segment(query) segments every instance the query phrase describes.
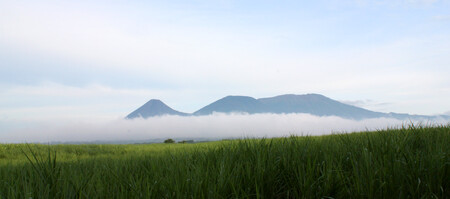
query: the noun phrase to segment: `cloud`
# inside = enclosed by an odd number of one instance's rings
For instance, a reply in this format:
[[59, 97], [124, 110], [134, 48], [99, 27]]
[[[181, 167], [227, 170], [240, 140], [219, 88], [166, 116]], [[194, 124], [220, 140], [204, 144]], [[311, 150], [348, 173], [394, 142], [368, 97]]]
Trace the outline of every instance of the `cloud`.
[[367, 99], [365, 100], [341, 100], [340, 102], [351, 105], [376, 111], [390, 111], [387, 109], [386, 108], [395, 104], [388, 102], [380, 102], [373, 100]]
[[[424, 66], [441, 65], [446, 66], [448, 59], [440, 58], [435, 49], [444, 49], [431, 44], [440, 44], [447, 47], [449, 42], [441, 38], [427, 37], [432, 46], [426, 42], [409, 39], [405, 41], [381, 44], [374, 47], [367, 46], [351, 48], [344, 48], [327, 44], [323, 50], [304, 43], [311, 40], [323, 40], [313, 29], [309, 37], [302, 37], [301, 33], [307, 32], [306, 28], [297, 29], [293, 26], [273, 32], [274, 24], [267, 24], [268, 29], [257, 29], [228, 26], [212, 26], [201, 20], [191, 16], [192, 20], [200, 20], [199, 24], [192, 24], [180, 19], [168, 23], [164, 20], [171, 12], [162, 13], [162, 19], [144, 14], [126, 7], [119, 12], [114, 12], [113, 6], [105, 6], [105, 12], [100, 15], [93, 9], [88, 9], [96, 5], [79, 3], [72, 9], [73, 5], [43, 4], [29, 4], [17, 6], [5, 6], [3, 15], [0, 15], [0, 23], [4, 28], [0, 37], [0, 42], [3, 46], [28, 50], [43, 57], [59, 58], [67, 60], [88, 63], [77, 67], [102, 69], [102, 73], [108, 73], [112, 71], [130, 76], [151, 79], [158, 79], [162, 77], [168, 82], [176, 82], [181, 86], [187, 85], [204, 86], [221, 82], [221, 86], [240, 87], [245, 84], [253, 90], [257, 87], [271, 88], [286, 84], [283, 89], [291, 88], [296, 85], [292, 90], [304, 89], [304, 85], [309, 85], [310, 90], [326, 88], [330, 90], [372, 86], [373, 82], [384, 87], [383, 82], [398, 84], [413, 79], [414, 74], [407, 74], [415, 68]], [[291, 34], [290, 39], [284, 40], [286, 46], [276, 38], [281, 34]], [[408, 62], [407, 67], [394, 71], [390, 70], [403, 65]], [[138, 12], [144, 19], [130, 17], [135, 15], [133, 11]], [[424, 64], [423, 57], [434, 57]], [[159, 12], [153, 8], [145, 13]], [[299, 44], [294, 48], [288, 48], [293, 43]], [[426, 75], [423, 71], [419, 71], [419, 75]], [[69, 67], [62, 64], [56, 67]], [[333, 75], [324, 75], [324, 70], [328, 73]], [[440, 74], [431, 74], [434, 78]], [[449, 54], [442, 51], [442, 56]], [[275, 86], [272, 82], [279, 82]]]
[[367, 100], [343, 100], [340, 102], [347, 104], [360, 107], [375, 106], [384, 106], [392, 104], [393, 103], [383, 102], [377, 102], [373, 100], [365, 99]]
[[401, 0], [399, 1], [407, 4], [432, 4], [440, 2], [440, 0]]
[[434, 16], [433, 19], [440, 21], [450, 21], [450, 15], [436, 15], [438, 16]]
[[97, 84], [93, 84], [79, 87], [60, 84], [49, 82], [44, 82], [37, 85], [17, 85], [0, 87], [0, 114], [6, 117], [13, 118], [31, 119], [36, 118], [46, 118], [50, 119], [63, 117], [67, 118], [74, 117], [94, 115], [114, 115], [118, 116], [136, 108], [137, 104], [144, 104], [148, 98], [159, 96], [167, 96], [167, 92], [161, 90], [141, 89], [126, 89], [114, 88]]
[[[276, 137], [294, 135], [320, 135], [336, 133], [383, 129], [393, 127], [398, 127], [409, 122], [393, 119], [383, 118], [371, 119], [356, 121], [332, 116], [328, 117], [320, 117], [307, 114], [257, 114], [253, 115], [243, 114], [213, 114], [215, 115], [192, 117], [167, 116], [144, 119], [127, 120], [121, 119], [114, 119], [98, 120], [100, 119], [68, 120], [36, 121], [35, 125], [31, 123], [21, 128], [11, 128], [6, 132], [0, 133], [0, 139], [3, 142], [40, 142], [63, 141], [88, 141], [101, 140], [106, 141], [129, 140], [144, 140], [160, 138], [206, 138], [210, 139], [254, 137]], [[0, 123], [5, 121], [0, 120]]]
[[[101, 15], [92, 7], [99, 6], [94, 3], [82, 3], [71, 5], [74, 3], [48, 4], [27, 4], [18, 6], [11, 2], [11, 5], [5, 5], [4, 12], [0, 16], [0, 24], [4, 27], [0, 38], [0, 42], [9, 47], [28, 49], [46, 55], [87, 62], [89, 67], [134, 70], [139, 71], [145, 70], [152, 77], [176, 75], [185, 76], [199, 76], [198, 71], [206, 71], [210, 73], [216, 73], [217, 69], [211, 69], [210, 65], [217, 65], [230, 59], [239, 60], [249, 56], [248, 52], [252, 52], [253, 56], [261, 49], [255, 46], [256, 42], [250, 43], [246, 41], [255, 41], [255, 36], [250, 34], [246, 36], [237, 35], [229, 30], [218, 30], [208, 26], [201, 26], [193, 24], [186, 24], [181, 20], [173, 21], [171, 14], [180, 15], [180, 13], [164, 12], [159, 11], [153, 7], [148, 7], [144, 11], [134, 8], [125, 7], [118, 12], [114, 12], [114, 6], [109, 5], [105, 7]], [[178, 70], [173, 70], [174, 67], [184, 67]], [[265, 38], [260, 41], [268, 41], [271, 39]], [[147, 13], [156, 13], [157, 17]], [[165, 21], [168, 16], [171, 23]], [[151, 75], [157, 70], [158, 75]], [[195, 70], [185, 68], [197, 68]], [[131, 17], [137, 15], [142, 17]], [[224, 70], [217, 73], [228, 71]]]
[[120, 88], [99, 84], [90, 84], [83, 86], [73, 86], [61, 84], [53, 82], [43, 82], [36, 85], [4, 85], [0, 84], [0, 115], [11, 118], [20, 118], [24, 119], [43, 118], [51, 119], [63, 117], [69, 118], [75, 115], [78, 117], [83, 116], [97, 115], [113, 117], [123, 117], [146, 102], [151, 99], [159, 99], [171, 106], [172, 108], [187, 112], [193, 112], [210, 103], [225, 96], [218, 91], [208, 91], [208, 97], [201, 97], [201, 93], [206, 93], [201, 89], [186, 89], [180, 90], [176, 88], [161, 88], [157, 89], [145, 88]]
[[447, 0], [353, 0], [351, 1], [355, 3], [358, 5], [365, 5], [363, 6], [370, 5], [374, 5], [393, 6], [409, 6], [413, 5], [414, 6], [431, 5], [445, 1]]

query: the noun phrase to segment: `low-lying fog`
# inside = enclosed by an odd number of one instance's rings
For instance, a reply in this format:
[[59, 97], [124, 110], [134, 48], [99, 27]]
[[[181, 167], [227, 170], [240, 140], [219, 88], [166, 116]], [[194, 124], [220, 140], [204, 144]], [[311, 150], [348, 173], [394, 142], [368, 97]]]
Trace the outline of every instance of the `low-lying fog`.
[[214, 114], [207, 116], [184, 117], [178, 116], [166, 116], [132, 120], [122, 119], [73, 119], [32, 122], [27, 122], [21, 127], [4, 128], [0, 134], [0, 143], [23, 142], [72, 142], [79, 141], [83, 142], [100, 140], [105, 141], [147, 140], [151, 139], [164, 138], [207, 138], [212, 140], [225, 138], [260, 137], [276, 137], [294, 135], [317, 135], [392, 128], [397, 128], [411, 123], [434, 124], [447, 124], [449, 121], [405, 121], [389, 118], [381, 118], [361, 120], [355, 120], [345, 119], [333, 116], [322, 117], [305, 114], [256, 114], [252, 115], [244, 114]]

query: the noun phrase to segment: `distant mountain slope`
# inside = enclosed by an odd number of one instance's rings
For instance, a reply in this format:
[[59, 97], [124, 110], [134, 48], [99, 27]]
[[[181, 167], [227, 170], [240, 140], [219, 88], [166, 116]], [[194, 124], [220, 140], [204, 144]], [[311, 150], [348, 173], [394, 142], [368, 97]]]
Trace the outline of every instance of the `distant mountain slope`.
[[382, 117], [394, 118], [403, 120], [408, 119], [432, 120], [438, 118], [449, 119], [449, 116], [432, 116], [414, 115], [394, 113], [385, 113], [372, 111], [362, 108], [340, 102], [318, 94], [310, 94], [300, 95], [289, 94], [272, 97], [256, 99], [248, 96], [227, 96], [212, 103], [191, 114], [183, 113], [172, 109], [159, 100], [151, 100], [127, 116], [126, 118], [131, 119], [138, 117], [146, 118], [155, 116], [168, 115], [174, 115], [187, 116], [192, 115], [197, 116], [214, 114], [214, 112], [223, 113], [229, 113], [236, 112], [253, 114], [260, 113], [289, 114], [287, 113], [305, 113], [320, 116], [336, 116], [344, 118], [355, 119], [377, 118]]
[[125, 118], [130, 119], [131, 119], [140, 117], [145, 118], [157, 116], [168, 115], [173, 115], [186, 116], [190, 114], [180, 112], [173, 109], [168, 106], [161, 101], [156, 99], [152, 99], [136, 110], [131, 113]]
[[264, 112], [273, 113], [308, 113], [313, 115], [324, 116], [330, 116], [332, 115], [347, 118], [357, 119], [381, 117], [386, 116], [386, 114], [372, 111], [361, 108], [354, 106], [342, 103], [319, 94], [315, 94], [297, 95], [290, 94], [286, 95], [282, 95], [268, 98], [263, 98], [257, 99], [264, 105], [265, 109]]
[[230, 113], [233, 112], [242, 112], [251, 114], [260, 113], [273, 113], [277, 114], [286, 113], [307, 113], [320, 116], [330, 116], [332, 115], [347, 118], [357, 119], [381, 117], [386, 116], [386, 114], [372, 111], [339, 102], [318, 94], [297, 95], [289, 94], [287, 95], [283, 95], [267, 98], [256, 99], [251, 97], [243, 96], [228, 96], [210, 104], [193, 113], [193, 115], [208, 115], [214, 112]]
[[256, 113], [260, 113], [263, 108], [263, 104], [254, 98], [245, 96], [227, 96], [208, 105], [193, 113], [193, 115], [208, 115], [213, 113], [214, 112], [221, 112], [225, 113], [236, 112], [244, 112], [252, 114]]

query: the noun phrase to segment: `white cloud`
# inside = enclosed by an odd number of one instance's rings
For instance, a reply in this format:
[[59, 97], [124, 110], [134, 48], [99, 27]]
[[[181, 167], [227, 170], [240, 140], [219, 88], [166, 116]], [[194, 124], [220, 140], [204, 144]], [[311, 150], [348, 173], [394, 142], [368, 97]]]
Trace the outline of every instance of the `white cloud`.
[[393, 6], [415, 6], [432, 5], [441, 2], [445, 2], [448, 0], [353, 0], [351, 1], [355, 3], [358, 5], [363, 5], [365, 6], [370, 5], [374, 5]]
[[436, 15], [438, 16], [434, 16], [433, 19], [440, 21], [450, 21], [450, 15]]
[[366, 108], [370, 110], [378, 110], [382, 109], [387, 106], [392, 105], [392, 103], [386, 102], [378, 102], [373, 100], [367, 99], [365, 100], [343, 100], [340, 102], [347, 104], [359, 107]]
[[0, 115], [11, 120], [34, 120], [40, 118], [50, 120], [60, 118], [72, 119], [93, 117], [108, 118], [113, 118], [124, 117], [127, 113], [137, 108], [137, 106], [146, 102], [150, 98], [154, 98], [167, 96], [167, 93], [160, 90], [130, 89], [119, 89], [95, 84], [82, 87], [68, 86], [50, 82], [46, 82], [38, 85], [28, 86], [4, 86], [0, 88]]
[[[29, 4], [31, 5], [11, 6], [9, 11], [5, 8], [0, 23], [3, 28], [0, 40], [4, 44], [55, 56], [84, 61], [95, 67], [118, 68], [142, 71], [151, 74], [157, 71], [157, 75], [170, 76], [174, 74], [178, 76], [203, 76], [201, 72], [214, 73], [227, 72], [227, 70], [217, 70], [210, 67], [219, 65], [223, 62], [228, 62], [223, 64], [232, 67], [229, 63], [230, 58], [235, 62], [239, 62], [251, 52], [253, 57], [259, 51], [257, 47], [253, 47], [256, 43], [249, 44], [246, 40], [254, 40], [254, 36], [243, 37], [227, 30], [218, 30], [208, 27], [196, 26], [192, 27], [181, 24], [165, 24], [150, 17], [138, 23], [126, 15], [133, 11], [128, 10], [115, 14], [106, 12], [107, 16], [98, 15], [95, 10], [77, 8], [73, 9], [67, 9], [67, 5], [43, 5]], [[156, 10], [148, 10], [147, 12], [159, 12]], [[160, 13], [165, 16], [171, 13]], [[77, 6], [91, 6], [82, 4]]]
[[187, 137], [216, 139], [234, 137], [276, 137], [294, 135], [321, 135], [335, 133], [382, 129], [390, 127], [399, 127], [407, 122], [391, 119], [384, 118], [370, 119], [359, 121], [344, 119], [337, 117], [321, 117], [304, 114], [257, 114], [253, 115], [243, 114], [214, 114], [216, 115], [192, 117], [167, 116], [144, 119], [127, 120], [119, 119], [103, 119], [57, 120], [41, 121], [37, 124], [33, 124], [23, 128], [14, 128], [0, 134], [0, 139], [3, 142], [40, 142], [63, 141], [87, 141], [102, 140], [106, 141], [123, 140], [140, 140], [160, 138], [183, 138]]
[[403, 2], [417, 4], [431, 4], [439, 2], [441, 0], [402, 0]]
[[154, 90], [136, 89], [127, 89], [113, 88], [98, 84], [93, 84], [81, 87], [65, 85], [60, 84], [53, 82], [43, 82], [38, 85], [30, 85], [26, 86], [22, 85], [6, 87], [1, 94], [5, 96], [13, 96], [17, 95], [20, 96], [24, 95], [28, 95], [36, 97], [42, 96], [49, 97], [87, 97], [112, 96], [133, 96], [158, 95], [158, 91]]
[[[89, 9], [82, 13], [78, 7], [75, 12], [63, 6], [49, 5], [36, 7], [32, 4], [13, 7], [11, 11], [6, 10], [0, 22], [4, 28], [0, 37], [0, 43], [25, 49], [32, 49], [37, 52], [89, 63], [89, 67], [100, 67], [145, 74], [149, 77], [165, 77], [166, 81], [200, 82], [220, 82], [235, 86], [244, 83], [254, 87], [260, 85], [270, 87], [274, 81], [281, 85], [311, 85], [310, 91], [325, 88], [329, 90], [354, 88], [356, 86], [365, 87], [377, 81], [373, 79], [385, 78], [375, 84], [397, 80], [404, 81], [401, 76], [411, 76], [405, 68], [416, 68], [425, 65], [442, 65], [448, 63], [448, 59], [432, 59], [423, 64], [423, 58], [447, 55], [448, 50], [436, 55], [436, 51], [426, 51], [417, 49], [439, 49], [439, 45], [429, 47], [429, 43], [447, 45], [450, 41], [437, 37], [427, 37], [429, 42], [406, 38], [400, 41], [361, 48], [334, 49], [330, 48], [326, 50], [299, 46], [289, 51], [280, 47], [275, 34], [269, 34], [263, 30], [243, 30], [229, 27], [213, 27], [183, 24], [165, 24], [152, 18], [147, 21], [136, 23], [134, 18], [127, 17], [125, 11], [118, 14], [106, 12], [106, 16], [102, 16]], [[392, 67], [399, 70], [389, 71]], [[302, 38], [292, 38], [296, 41]], [[326, 75], [325, 72], [336, 75]]]

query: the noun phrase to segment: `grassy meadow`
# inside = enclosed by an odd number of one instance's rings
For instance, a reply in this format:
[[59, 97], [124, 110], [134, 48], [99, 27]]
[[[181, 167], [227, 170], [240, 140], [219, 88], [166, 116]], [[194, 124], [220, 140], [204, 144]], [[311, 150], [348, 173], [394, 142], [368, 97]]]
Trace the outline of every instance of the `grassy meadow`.
[[0, 198], [168, 198], [450, 198], [450, 125], [433, 127], [411, 126], [400, 129], [313, 137], [309, 136], [266, 139], [248, 139], [190, 144], [93, 145], [72, 145], [0, 144]]

